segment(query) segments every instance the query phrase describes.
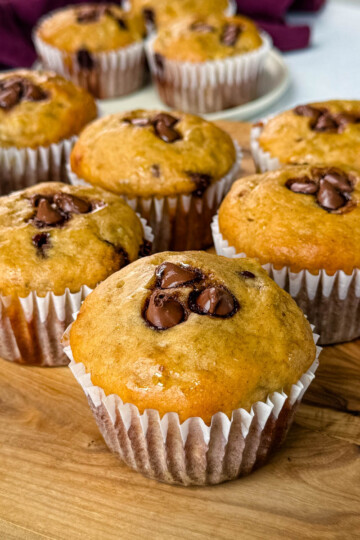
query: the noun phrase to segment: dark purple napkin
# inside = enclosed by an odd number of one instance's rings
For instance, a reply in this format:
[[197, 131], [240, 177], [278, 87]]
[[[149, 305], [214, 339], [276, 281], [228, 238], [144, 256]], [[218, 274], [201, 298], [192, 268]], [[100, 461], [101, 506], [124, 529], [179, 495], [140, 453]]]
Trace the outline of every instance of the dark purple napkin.
[[310, 28], [304, 25], [292, 26], [286, 24], [285, 16], [288, 10], [305, 11], [315, 12], [321, 8], [324, 4], [326, 0], [237, 0], [238, 12], [247, 15], [255, 20], [259, 26], [271, 35], [275, 46], [283, 51], [305, 48], [309, 45], [310, 37]]

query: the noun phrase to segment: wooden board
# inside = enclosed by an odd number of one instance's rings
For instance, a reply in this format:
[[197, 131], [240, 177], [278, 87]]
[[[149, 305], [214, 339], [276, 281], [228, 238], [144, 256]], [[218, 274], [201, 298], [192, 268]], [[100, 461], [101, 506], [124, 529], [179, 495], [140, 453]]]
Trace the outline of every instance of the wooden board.
[[[130, 470], [108, 451], [97, 429], [84, 395], [67, 368], [46, 369], [19, 366], [0, 360], [0, 538], [5, 540], [46, 538], [67, 539], [207, 539], [288, 538], [341, 539], [360, 538], [360, 384], [360, 340], [347, 344], [327, 348], [322, 352], [317, 376], [297, 414], [295, 422], [283, 447], [264, 468], [241, 480], [210, 488], [192, 488], [172, 487], [149, 480]], [[254, 172], [248, 149], [248, 124], [224, 124], [225, 128], [237, 137], [245, 149], [244, 167], [247, 172]]]

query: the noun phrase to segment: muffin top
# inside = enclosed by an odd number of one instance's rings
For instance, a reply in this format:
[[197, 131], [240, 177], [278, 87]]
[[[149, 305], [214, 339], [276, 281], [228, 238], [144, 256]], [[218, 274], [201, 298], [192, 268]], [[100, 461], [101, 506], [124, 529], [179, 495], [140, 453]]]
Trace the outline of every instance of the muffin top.
[[309, 105], [301, 105], [295, 108], [284, 112], [268, 120], [262, 129], [259, 141], [261, 149], [278, 158], [281, 163], [288, 164], [308, 164], [329, 163], [334, 165], [341, 164], [348, 164], [360, 169], [360, 101], [331, 100], [331, 101], [313, 103]]
[[85, 49], [91, 52], [105, 52], [121, 48], [144, 39], [146, 32], [144, 22], [141, 16], [125, 10], [114, 4], [99, 4], [95, 3], [69, 7], [57, 10], [43, 19], [37, 29], [37, 35], [45, 42], [57, 48], [70, 53]]
[[98, 185], [115, 193], [131, 196], [163, 196], [194, 193], [200, 197], [207, 187], [227, 174], [236, 161], [236, 152], [231, 137], [215, 125], [197, 116], [174, 111], [169, 114], [160, 111], [137, 110], [130, 112], [118, 113], [98, 119], [82, 132], [71, 153], [71, 168], [77, 175], [93, 185]]
[[229, 7], [229, 0], [139, 0], [132, 0], [131, 5], [134, 11], [142, 13], [146, 22], [158, 28], [162, 27], [188, 15], [196, 14], [200, 16], [206, 16], [210, 13], [220, 15], [224, 14]]
[[86, 91], [76, 86], [71, 82], [51, 72], [24, 70], [16, 70], [0, 74], [0, 147], [28, 147], [33, 148], [49, 145], [78, 134], [83, 127], [97, 116], [97, 108], [93, 97]]
[[178, 412], [181, 422], [192, 416], [199, 416], [208, 424], [213, 414], [222, 411], [230, 417], [233, 410], [239, 407], [249, 410], [254, 402], [265, 399], [269, 393], [289, 389], [311, 365], [315, 358], [315, 347], [310, 326], [299, 308], [287, 293], [278, 287], [255, 261], [248, 259], [228, 259], [203, 252], [164, 252], [139, 260], [111, 276], [87, 297], [70, 332], [70, 343], [75, 361], [84, 363], [93, 383], [103, 388], [106, 394], [118, 394], [124, 402], [136, 405], [142, 413], [147, 408], [158, 410], [161, 416], [168, 412]]
[[242, 16], [227, 17], [212, 15], [202, 17], [195, 15], [180, 20], [176, 23], [160, 29], [153, 44], [154, 52], [169, 59], [177, 61], [200, 62], [217, 60], [250, 52], [262, 46], [262, 39], [254, 23], [248, 19]]
[[273, 263], [277, 269], [287, 265], [295, 272], [306, 269], [314, 273], [324, 268], [330, 275], [340, 269], [350, 275], [354, 268], [360, 268], [360, 173], [347, 167], [292, 166], [263, 174], [250, 176], [236, 181], [220, 207], [219, 214], [219, 227], [223, 236], [236, 251], [258, 259], [262, 264]]
[[63, 294], [68, 287], [72, 293], [79, 291], [82, 285], [93, 287], [109, 275], [135, 259], [146, 250], [147, 244], [144, 240], [141, 222], [134, 212], [122, 199], [100, 189], [70, 186], [60, 183], [50, 182], [36, 185], [30, 188], [0, 198], [0, 294], [5, 295], [17, 295], [25, 298], [31, 291], [36, 291], [39, 296], [45, 296], [48, 291], [52, 291], [57, 295]]

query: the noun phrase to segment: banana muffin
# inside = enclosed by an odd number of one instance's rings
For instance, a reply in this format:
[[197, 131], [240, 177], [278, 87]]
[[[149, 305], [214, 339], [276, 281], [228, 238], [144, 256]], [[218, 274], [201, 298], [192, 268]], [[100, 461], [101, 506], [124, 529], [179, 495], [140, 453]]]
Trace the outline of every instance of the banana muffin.
[[133, 211], [122, 199], [100, 189], [71, 186], [55, 182], [36, 185], [28, 189], [0, 198], [0, 224], [1, 328], [0, 357], [19, 362], [46, 365], [58, 365], [66, 362], [59, 341], [62, 333], [71, 320], [71, 315], [86, 293], [109, 275], [140, 256], [149, 253], [149, 246], [140, 220]]
[[358, 150], [360, 146], [360, 101], [333, 100], [324, 102], [319, 102], [298, 106], [293, 109], [283, 112], [269, 119], [255, 125], [252, 132], [252, 150], [254, 159], [259, 171], [273, 170], [285, 165], [304, 164], [314, 165], [325, 163], [331, 165], [345, 164], [360, 169], [360, 155]]
[[144, 54], [143, 41], [146, 36], [146, 30], [142, 16], [129, 11], [125, 11], [115, 4], [98, 4], [94, 3], [67, 7], [48, 14], [40, 22], [34, 34], [34, 42], [39, 55], [46, 66], [73, 80], [90, 91], [97, 97], [102, 98], [119, 96], [130, 93], [142, 85], [144, 78]]
[[[88, 393], [95, 417], [111, 449], [126, 448], [129, 438], [124, 439], [122, 424], [127, 406], [132, 411], [127, 423], [128, 434], [132, 431], [131, 444], [137, 465], [128, 461], [129, 451], [119, 452], [123, 459], [146, 474], [165, 481], [185, 483], [217, 483], [251, 471], [242, 469], [239, 463], [233, 476], [227, 467], [231, 468], [231, 442], [241, 435], [240, 408], [246, 417], [263, 412], [272, 395], [283, 392], [282, 406], [286, 402], [286, 409], [276, 411], [277, 418], [283, 417], [282, 427], [273, 416], [269, 422], [257, 418], [258, 430], [256, 434], [250, 429], [246, 444], [252, 452], [264, 458], [270, 449], [266, 444], [276, 445], [284, 437], [293, 406], [291, 395], [294, 387], [315, 361], [316, 349], [310, 325], [289, 295], [275, 284], [257, 262], [248, 259], [232, 260], [202, 252], [164, 253], [139, 260], [110, 277], [87, 297], [69, 331], [73, 373], [90, 373], [93, 389]], [[147, 420], [147, 435], [153, 442], [145, 451], [141, 442], [140, 417]], [[109, 423], [109, 412], [104, 414], [103, 403], [114, 398], [116, 410]], [[157, 470], [166, 445], [168, 463], [163, 471]], [[227, 445], [221, 427], [220, 416], [224, 425], [224, 432], [232, 434]], [[262, 437], [261, 423], [267, 424], [267, 443]], [[212, 428], [211, 443], [206, 457], [208, 440], [204, 434]], [[179, 437], [183, 422], [188, 429], [183, 441]], [[142, 461], [136, 458], [142, 450], [147, 454]], [[220, 469], [213, 470], [215, 457], [219, 461]], [[193, 470], [196, 453], [198, 461]], [[154, 437], [163, 430], [162, 437]], [[241, 460], [241, 452], [235, 458]]]
[[199, 117], [175, 111], [168, 113], [157, 111], [136, 110], [107, 116], [99, 119], [82, 132], [72, 151], [70, 180], [73, 184], [81, 179], [93, 185], [101, 187], [126, 198], [130, 204], [148, 220], [155, 234], [154, 250], [175, 249], [200, 249], [211, 245], [210, 221], [239, 170], [239, 154], [230, 136], [215, 125]]
[[220, 207], [217, 226], [214, 222], [214, 238], [217, 252], [223, 255], [234, 256], [241, 254], [257, 258], [262, 265], [267, 265], [275, 280], [290, 292], [305, 312], [320, 334], [322, 343], [329, 343], [348, 340], [360, 336], [360, 293], [357, 281], [360, 277], [360, 174], [358, 170], [349, 167], [311, 166], [289, 166], [279, 170], [240, 179], [233, 186]]
[[158, 34], [147, 43], [147, 50], [150, 67], [160, 97], [168, 106], [195, 113], [206, 113], [233, 107], [251, 100], [256, 96], [258, 78], [263, 68], [264, 61], [270, 48], [270, 39], [265, 33], [260, 34], [255, 24], [250, 20], [242, 16], [227, 17], [214, 15], [202, 16], [192, 15], [160, 30]]
[[4, 194], [37, 182], [50, 179], [61, 180], [66, 178], [65, 165], [73, 142], [72, 138], [78, 134], [84, 126], [97, 117], [97, 107], [92, 96], [69, 81], [51, 72], [24, 70], [14, 70], [0, 74], [0, 167], [1, 183], [0, 192]]

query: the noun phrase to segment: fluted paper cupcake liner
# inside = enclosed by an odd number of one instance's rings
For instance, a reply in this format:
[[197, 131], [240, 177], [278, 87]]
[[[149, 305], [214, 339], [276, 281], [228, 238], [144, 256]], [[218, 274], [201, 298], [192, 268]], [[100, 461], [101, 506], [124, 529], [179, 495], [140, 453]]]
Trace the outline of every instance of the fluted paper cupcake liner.
[[252, 127], [250, 135], [250, 143], [252, 156], [256, 167], [257, 171], [263, 173], [269, 171], [277, 170], [283, 166], [277, 157], [273, 157], [269, 152], [265, 152], [261, 147], [259, 143], [259, 138], [265, 124], [272, 117], [267, 117], [256, 124]]
[[12, 147], [6, 148], [0, 147], [0, 195], [4, 195], [14, 191], [21, 190], [38, 183], [47, 181], [66, 182], [67, 178], [66, 166], [73, 146], [77, 137], [72, 137], [45, 147], [41, 146], [37, 148], [20, 148]]
[[[148, 477], [171, 484], [194, 485], [211, 485], [238, 478], [248, 474], [265, 463], [270, 455], [284, 440], [303, 395], [314, 378], [314, 374], [318, 366], [318, 356], [321, 350], [318, 346], [316, 359], [312, 365], [287, 394], [283, 391], [275, 392], [268, 396], [266, 400], [256, 402], [249, 412], [240, 408], [233, 411], [230, 419], [221, 411], [212, 416], [210, 427], [201, 418], [193, 417], [181, 423], [177, 413], [171, 412], [160, 418], [159, 411], [148, 409], [141, 414], [135, 405], [123, 402], [118, 395], [112, 394], [107, 396], [101, 387], [91, 384], [91, 373], [87, 373], [84, 364], [75, 362], [69, 345], [64, 349], [70, 360], [70, 369], [84, 391], [100, 431], [109, 449], [130, 467]], [[315, 344], [318, 336], [314, 333]]]
[[[0, 357], [6, 360], [24, 364], [29, 364], [41, 366], [53, 366], [68, 365], [68, 360], [61, 345], [61, 339], [64, 332], [73, 319], [72, 314], [80, 309], [81, 304], [86, 297], [93, 289], [84, 285], [76, 292], [71, 292], [67, 287], [63, 295], [56, 295], [52, 292], [48, 292], [45, 297], [40, 297], [34, 290], [26, 297], [0, 295]], [[153, 235], [151, 229], [143, 218], [140, 217], [144, 232], [144, 237], [150, 244], [153, 240]]]
[[[340, 270], [330, 276], [325, 270], [320, 270], [317, 274], [313, 274], [308, 270], [304, 269], [298, 272], [292, 272], [289, 266], [285, 266], [279, 269], [275, 269], [272, 263], [262, 265], [269, 275], [277, 284], [291, 295], [320, 335], [319, 343], [323, 345], [349, 341], [360, 337], [360, 269], [356, 269], [349, 275]], [[223, 238], [219, 228], [218, 216], [215, 216], [211, 225], [216, 254], [231, 258], [247, 257], [246, 253], [237, 253], [235, 248], [229, 245], [228, 241]]]
[[145, 61], [144, 42], [136, 42], [120, 49], [107, 52], [91, 53], [94, 66], [90, 69], [82, 68], [78, 65], [76, 54], [60, 50], [44, 42], [35, 30], [33, 37], [36, 50], [44, 66], [54, 71], [89, 91], [96, 97], [101, 99], [118, 97], [132, 93], [143, 85], [145, 74]]
[[[210, 223], [219, 206], [240, 171], [242, 152], [237, 142], [233, 140], [236, 151], [236, 159], [230, 171], [221, 179], [214, 183], [206, 189], [202, 197], [198, 197], [192, 194], [162, 197], [133, 197], [123, 196], [124, 200], [137, 212], [145, 218], [152, 228], [154, 235], [153, 251], [157, 252], [169, 250], [177, 251], [202, 249], [212, 246]], [[74, 173], [69, 164], [68, 169], [68, 177], [71, 184], [76, 185], [90, 185]]]
[[237, 106], [250, 101], [257, 96], [258, 79], [263, 69], [265, 60], [271, 48], [272, 43], [271, 39], [266, 33], [261, 32], [262, 45], [253, 51], [221, 60], [207, 61], [202, 63], [182, 62], [168, 59], [155, 53], [153, 46], [156, 36], [149, 38], [146, 44], [146, 52], [151, 73], [161, 100], [170, 107], [192, 113], [209, 113]]

